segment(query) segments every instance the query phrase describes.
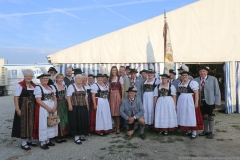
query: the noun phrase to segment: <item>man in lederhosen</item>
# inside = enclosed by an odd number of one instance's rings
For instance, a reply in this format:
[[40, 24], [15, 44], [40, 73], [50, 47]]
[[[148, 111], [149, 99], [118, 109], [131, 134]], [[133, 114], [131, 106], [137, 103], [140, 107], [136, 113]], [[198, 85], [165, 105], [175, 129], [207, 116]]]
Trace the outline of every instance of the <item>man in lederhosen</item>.
[[72, 76], [72, 68], [68, 67], [70, 68], [66, 68], [66, 76], [64, 78], [64, 83], [68, 88], [69, 85], [74, 83], [74, 80]]
[[203, 118], [204, 127], [204, 131], [198, 136], [206, 136], [206, 138], [213, 138], [214, 120], [215, 113], [214, 112], [215, 107], [220, 105], [221, 100], [221, 96], [218, 82], [216, 78], [208, 75], [209, 69], [208, 67], [204, 66], [200, 66], [200, 68], [198, 69], [200, 77], [195, 78], [195, 79], [199, 84], [200, 106]]
[[148, 78], [147, 70], [146, 69], [142, 69], [144, 70], [140, 71], [141, 77], [144, 81]]

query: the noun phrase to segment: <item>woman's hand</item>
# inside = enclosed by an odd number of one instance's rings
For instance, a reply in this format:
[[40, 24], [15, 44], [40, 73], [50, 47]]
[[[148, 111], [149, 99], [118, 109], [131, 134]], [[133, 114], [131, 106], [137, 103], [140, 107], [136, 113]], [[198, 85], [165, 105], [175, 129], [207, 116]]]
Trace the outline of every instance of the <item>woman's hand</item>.
[[94, 103], [93, 108], [95, 110], [97, 110], [97, 107]]
[[56, 112], [56, 108], [54, 107], [52, 110], [52, 114], [54, 114]]
[[50, 113], [52, 113], [52, 109], [48, 107], [45, 109]]
[[16, 111], [19, 117], [20, 115], [21, 117], [21, 110], [20, 109]]
[[70, 111], [74, 110], [73, 109], [72, 105], [69, 105], [68, 110]]
[[195, 105], [195, 108], [198, 108], [198, 103], [195, 103], [194, 107]]

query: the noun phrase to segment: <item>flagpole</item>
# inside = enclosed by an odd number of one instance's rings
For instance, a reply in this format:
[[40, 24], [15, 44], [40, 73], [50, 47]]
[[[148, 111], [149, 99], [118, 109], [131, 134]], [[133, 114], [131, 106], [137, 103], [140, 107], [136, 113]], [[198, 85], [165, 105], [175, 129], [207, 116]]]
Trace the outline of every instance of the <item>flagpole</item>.
[[[166, 18], [166, 12], [164, 8], [164, 65], [165, 65], [166, 55], [166, 39], [167, 33], [166, 20], [167, 16]], [[163, 73], [165, 73], [165, 66], [164, 67]]]

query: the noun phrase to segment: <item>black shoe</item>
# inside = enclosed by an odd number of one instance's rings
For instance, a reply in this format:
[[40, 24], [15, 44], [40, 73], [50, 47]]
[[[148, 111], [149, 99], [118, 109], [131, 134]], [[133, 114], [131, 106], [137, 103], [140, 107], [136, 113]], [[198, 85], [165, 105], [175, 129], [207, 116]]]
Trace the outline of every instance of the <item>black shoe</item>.
[[192, 134], [191, 135], [190, 139], [192, 140], [196, 138], [196, 135]]
[[191, 136], [193, 134], [190, 132], [191, 133], [187, 132], [186, 131], [185, 136]]
[[206, 136], [210, 133], [207, 132], [206, 133], [204, 129], [203, 132], [198, 135], [201, 136]]
[[47, 146], [49, 145], [45, 144], [40, 147], [45, 150], [50, 148]]
[[101, 136], [105, 135], [102, 133], [97, 133], [97, 135]]
[[27, 142], [28, 147], [29, 146], [32, 146], [35, 147], [39, 145], [36, 143], [31, 142]]
[[162, 134], [165, 136], [169, 135], [168, 134], [168, 132], [166, 131]]
[[55, 144], [51, 142], [50, 142], [45, 145], [49, 146], [55, 146]]
[[27, 143], [26, 145], [22, 146], [21, 144], [21, 148], [24, 150], [31, 150], [31, 149], [28, 145]]
[[79, 139], [74, 141], [76, 142], [75, 143], [79, 145], [82, 144], [81, 140]]
[[83, 137], [78, 138], [82, 141], [86, 141], [87, 140]]
[[61, 139], [61, 142], [67, 142], [67, 140], [65, 139]]
[[210, 133], [205, 137], [209, 139], [213, 139], [213, 135], [212, 132], [208, 132]]
[[140, 134], [140, 138], [143, 140], [147, 139], [146, 138], [144, 134]]
[[62, 143], [62, 140], [61, 139], [57, 139], [56, 142], [57, 143]]

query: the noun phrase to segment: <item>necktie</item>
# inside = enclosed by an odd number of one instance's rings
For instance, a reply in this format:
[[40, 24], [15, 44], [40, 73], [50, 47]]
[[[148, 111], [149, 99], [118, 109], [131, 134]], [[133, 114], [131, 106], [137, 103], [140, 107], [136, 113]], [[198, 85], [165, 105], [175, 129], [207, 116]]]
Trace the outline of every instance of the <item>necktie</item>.
[[202, 90], [203, 92], [204, 90], [204, 88], [205, 78], [202, 78], [202, 84], [201, 82]]
[[132, 79], [131, 84], [132, 87], [134, 87], [134, 79]]
[[130, 104], [132, 107], [133, 100], [134, 99], [130, 99]]

